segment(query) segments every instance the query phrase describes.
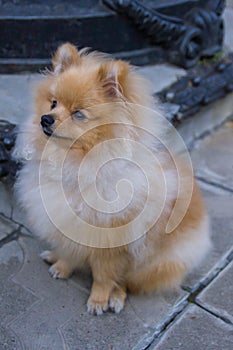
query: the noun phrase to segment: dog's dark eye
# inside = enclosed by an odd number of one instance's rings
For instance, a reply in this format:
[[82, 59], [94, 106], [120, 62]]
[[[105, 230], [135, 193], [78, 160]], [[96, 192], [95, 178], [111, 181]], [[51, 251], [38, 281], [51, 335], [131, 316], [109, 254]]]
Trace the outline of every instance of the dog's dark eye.
[[53, 100], [51, 105], [51, 109], [54, 109], [57, 105], [57, 101], [55, 100]]
[[79, 111], [76, 111], [73, 115], [73, 117], [77, 120], [84, 120], [86, 118], [84, 114]]

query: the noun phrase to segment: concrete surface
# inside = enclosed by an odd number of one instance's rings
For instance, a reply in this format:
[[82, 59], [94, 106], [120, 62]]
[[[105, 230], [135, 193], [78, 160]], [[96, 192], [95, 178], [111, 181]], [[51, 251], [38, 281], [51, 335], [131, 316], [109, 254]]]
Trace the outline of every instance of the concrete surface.
[[[195, 165], [196, 175], [200, 178], [208, 178], [208, 181], [214, 183], [220, 187], [224, 187], [229, 188], [233, 193], [233, 179], [232, 175], [233, 167], [233, 150], [232, 148], [233, 122], [228, 122], [219, 130], [215, 132], [215, 134], [207, 137], [202, 141], [197, 142], [193, 148], [192, 153], [192, 158]], [[215, 160], [218, 159], [218, 162]]]
[[219, 317], [226, 320], [226, 322], [233, 324], [233, 301], [232, 303], [233, 289], [232, 279], [233, 273], [233, 262], [231, 262], [219, 275], [206, 289], [205, 288], [201, 294], [197, 297], [197, 301], [199, 305], [204, 307], [208, 310], [215, 314]]
[[[213, 248], [201, 265], [186, 278], [180, 290], [147, 296], [128, 296], [125, 309], [118, 315], [107, 313], [101, 317], [90, 316], [86, 311], [86, 302], [91, 288], [91, 277], [84, 274], [77, 274], [67, 281], [53, 280], [48, 273], [48, 266], [37, 256], [46, 246], [37, 240], [24, 224], [24, 216], [17, 206], [13, 197], [11, 185], [0, 183], [0, 350], [60, 350], [141, 350], [146, 349], [155, 350], [186, 349], [229, 350], [233, 348], [233, 310], [232, 306], [233, 294], [232, 284], [233, 234], [233, 124], [223, 122], [233, 114], [233, 95], [228, 95], [226, 98], [210, 106], [182, 127], [180, 131], [190, 148], [196, 176], [203, 192], [211, 220]], [[32, 95], [32, 88], [39, 75], [1, 75], [0, 80], [0, 93], [1, 119], [7, 119], [18, 124], [22, 122], [30, 112], [29, 102]], [[140, 69], [142, 73], [152, 80], [154, 91], [171, 83], [177, 75], [185, 74], [181, 69], [163, 65], [156, 68], [152, 66]], [[224, 16], [227, 22], [227, 34], [224, 46], [233, 50], [230, 37], [232, 27], [233, 9], [228, 8]], [[203, 135], [208, 129], [208, 137]]]
[[202, 350], [209, 349], [209, 350], [216, 349], [220, 349], [224, 350], [232, 348], [233, 338], [232, 326], [228, 325], [220, 319], [212, 316], [207, 312], [193, 305], [188, 307], [185, 313], [179, 318], [177, 320], [174, 326], [168, 329], [162, 337], [160, 342], [158, 345], [149, 347], [150, 350], [176, 350], [185, 349], [194, 350], [198, 349]]

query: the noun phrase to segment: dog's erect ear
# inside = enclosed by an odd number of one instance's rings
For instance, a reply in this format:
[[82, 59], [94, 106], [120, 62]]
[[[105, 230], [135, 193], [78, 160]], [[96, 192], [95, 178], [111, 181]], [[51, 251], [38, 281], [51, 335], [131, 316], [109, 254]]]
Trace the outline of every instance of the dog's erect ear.
[[104, 63], [101, 65], [98, 73], [100, 81], [102, 82], [102, 85], [106, 92], [109, 97], [123, 97], [123, 96], [127, 98], [127, 85], [126, 83], [128, 74], [130, 70], [129, 64], [123, 61], [118, 60], [120, 61], [113, 61]]
[[77, 65], [81, 62], [81, 58], [75, 46], [69, 43], [65, 43], [58, 48], [55, 54], [52, 59], [52, 63], [53, 69], [56, 74], [59, 74], [72, 65]]

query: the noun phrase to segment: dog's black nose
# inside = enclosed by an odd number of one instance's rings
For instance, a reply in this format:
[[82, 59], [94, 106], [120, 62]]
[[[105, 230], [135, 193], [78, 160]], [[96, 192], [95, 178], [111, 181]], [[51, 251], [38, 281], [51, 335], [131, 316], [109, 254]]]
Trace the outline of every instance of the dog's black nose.
[[44, 127], [48, 127], [52, 125], [52, 123], [53, 125], [55, 121], [54, 118], [50, 115], [43, 115], [41, 118], [41, 125]]

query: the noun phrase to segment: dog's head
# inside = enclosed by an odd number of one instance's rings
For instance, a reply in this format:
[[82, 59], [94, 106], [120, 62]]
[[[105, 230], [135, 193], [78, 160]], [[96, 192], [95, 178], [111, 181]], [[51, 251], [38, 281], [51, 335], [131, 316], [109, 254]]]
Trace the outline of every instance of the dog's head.
[[140, 103], [141, 96], [143, 95], [143, 87], [141, 84], [141, 90], [139, 94], [139, 87], [140, 79], [134, 73], [128, 63], [118, 60], [114, 60], [107, 58], [101, 54], [95, 53], [88, 53], [84, 50], [78, 51], [72, 44], [63, 44], [57, 51], [54, 56], [52, 61], [53, 67], [53, 72], [46, 76], [44, 80], [38, 88], [36, 100], [37, 118], [36, 122], [40, 124], [44, 137], [51, 137], [55, 139], [72, 140], [75, 147], [81, 147], [85, 149], [89, 149], [95, 144], [106, 139], [112, 138], [119, 129], [119, 124], [133, 121], [127, 107], [127, 103]]

